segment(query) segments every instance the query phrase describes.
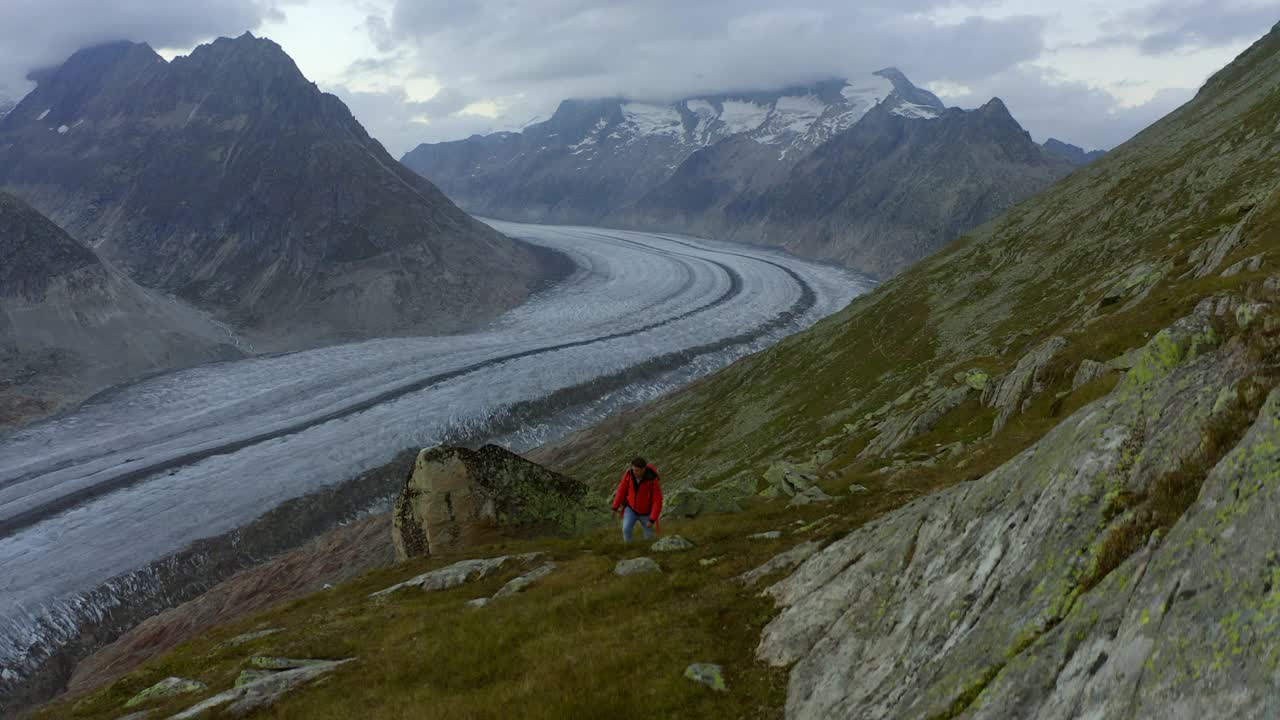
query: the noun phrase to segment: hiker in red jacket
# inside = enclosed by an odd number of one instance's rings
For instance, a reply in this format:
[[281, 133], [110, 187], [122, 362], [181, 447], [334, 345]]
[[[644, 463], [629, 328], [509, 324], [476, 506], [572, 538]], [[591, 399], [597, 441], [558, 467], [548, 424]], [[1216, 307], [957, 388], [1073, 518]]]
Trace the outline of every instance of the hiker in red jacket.
[[640, 522], [646, 539], [652, 539], [658, 529], [663, 500], [658, 471], [642, 457], [636, 456], [623, 474], [612, 505], [614, 514], [622, 514], [623, 521], [622, 530], [624, 542], [630, 542], [635, 523]]

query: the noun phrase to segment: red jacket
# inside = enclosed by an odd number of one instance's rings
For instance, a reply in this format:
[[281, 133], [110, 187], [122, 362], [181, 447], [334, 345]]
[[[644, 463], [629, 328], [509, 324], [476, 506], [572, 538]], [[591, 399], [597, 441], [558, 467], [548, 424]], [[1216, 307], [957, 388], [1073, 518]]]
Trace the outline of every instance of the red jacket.
[[612, 505], [614, 511], [629, 506], [638, 514], [647, 515], [656, 523], [660, 517], [663, 499], [657, 468], [651, 464], [646, 467], [653, 474], [649, 480], [644, 478], [649, 474], [645, 472], [637, 483], [630, 467], [623, 474]]

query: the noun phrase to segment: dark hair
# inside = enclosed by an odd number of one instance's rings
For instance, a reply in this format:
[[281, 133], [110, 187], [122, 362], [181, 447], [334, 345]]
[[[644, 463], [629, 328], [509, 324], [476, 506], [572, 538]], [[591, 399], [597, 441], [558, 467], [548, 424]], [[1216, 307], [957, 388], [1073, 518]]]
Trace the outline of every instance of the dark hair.
[[631, 460], [631, 465], [636, 468], [640, 468], [642, 469], [647, 468], [648, 462], [641, 456], [636, 456]]

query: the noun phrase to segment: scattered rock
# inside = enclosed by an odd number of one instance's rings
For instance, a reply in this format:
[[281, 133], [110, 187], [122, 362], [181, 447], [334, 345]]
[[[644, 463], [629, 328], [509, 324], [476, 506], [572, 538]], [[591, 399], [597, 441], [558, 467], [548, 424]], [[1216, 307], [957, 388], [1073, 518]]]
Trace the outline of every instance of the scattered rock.
[[1111, 372], [1111, 368], [1106, 364], [1089, 359], [1086, 359], [1081, 362], [1073, 379], [1072, 386], [1073, 391], [1089, 383], [1106, 375]]
[[699, 564], [704, 567], [712, 566], [716, 564], [720, 561], [721, 557], [712, 557], [710, 558], [703, 558], [699, 560]]
[[724, 692], [728, 689], [723, 676], [723, 669], [721, 665], [706, 663], [695, 663], [688, 666], [684, 673], [684, 677], [718, 691]]
[[1264, 281], [1263, 286], [1264, 290], [1271, 292], [1280, 292], [1280, 275], [1274, 275], [1269, 277]]
[[242, 715], [271, 705], [285, 694], [355, 659], [351, 658], [337, 661], [326, 661], [280, 672], [274, 672], [257, 680], [218, 694], [174, 716], [170, 720], [189, 720], [217, 707], [227, 706], [226, 712], [232, 715]]
[[1231, 277], [1242, 272], [1255, 272], [1261, 269], [1263, 258], [1263, 254], [1259, 254], [1244, 259], [1237, 262], [1222, 271], [1221, 277]]
[[798, 545], [783, 553], [776, 556], [760, 566], [739, 576], [737, 580], [750, 588], [763, 578], [774, 573], [797, 566], [820, 549], [821, 545], [819, 541], [811, 540]]
[[660, 539], [651, 545], [651, 550], [657, 552], [672, 552], [685, 551], [695, 547], [693, 543], [680, 535], [672, 535]]
[[465, 602], [465, 607], [474, 609], [483, 608], [490, 602], [490, 598], [482, 597]]
[[177, 695], [207, 690], [207, 685], [199, 681], [176, 677], [168, 677], [141, 691], [125, 703], [125, 708], [131, 708], [155, 699], [167, 698]]
[[772, 540], [780, 538], [782, 534], [780, 530], [773, 530], [771, 531], [757, 533], [747, 536], [747, 539], [756, 540]]
[[417, 587], [427, 591], [438, 591], [448, 589], [489, 576], [500, 569], [508, 562], [512, 560], [527, 562], [541, 556], [541, 552], [517, 556], [501, 556], [493, 558], [463, 560], [442, 568], [425, 573], [372, 594], [368, 597], [383, 597], [400, 590], [413, 587]]
[[787, 462], [775, 462], [764, 472], [764, 477], [767, 487], [760, 494], [766, 497], [776, 497], [780, 495], [793, 496], [814, 485], [817, 479], [815, 467], [808, 463], [802, 464]]
[[[934, 386], [919, 403], [903, 408], [895, 401], [893, 407], [875, 427], [877, 434], [858, 456], [864, 458], [885, 457], [912, 439], [932, 430], [941, 418], [964, 402], [974, 390], [968, 385], [953, 386]], [[988, 379], [985, 392], [990, 392], [992, 379]]]
[[824, 527], [840, 516], [832, 514], [825, 516], [807, 524], [802, 521], [801, 526], [793, 530], [791, 534], [799, 534], [811, 532], [818, 530]]
[[869, 492], [868, 488], [860, 484], [851, 484], [848, 490], [850, 494], [858, 494], [862, 493]]
[[992, 435], [998, 434], [1014, 414], [1019, 411], [1025, 398], [1036, 393], [1038, 387], [1041, 383], [1043, 370], [1051, 359], [1068, 344], [1064, 337], [1054, 336], [1041, 343], [1022, 357], [1014, 369], [989, 391], [983, 397], [984, 402], [997, 410], [997, 416], [993, 424]]
[[491, 539], [495, 530], [564, 535], [581, 528], [586, 520], [586, 486], [577, 480], [551, 471], [495, 445], [487, 445], [475, 451], [460, 447], [443, 446], [422, 451], [396, 502], [393, 517], [393, 540], [400, 559], [454, 550]]
[[788, 505], [788, 507], [796, 507], [819, 503], [829, 502], [834, 500], [834, 498], [815, 485], [808, 488], [794, 495]]
[[285, 628], [270, 628], [262, 630], [256, 631], [243, 634], [226, 641], [223, 645], [227, 647], [235, 647], [272, 635], [282, 632]]
[[732, 478], [725, 480], [705, 489], [689, 486], [676, 489], [667, 495], [664, 502], [663, 515], [673, 517], [694, 517], [711, 513], [736, 513], [742, 511], [741, 501], [756, 495], [760, 479], [750, 472], [744, 472]]
[[656, 573], [661, 573], [661, 568], [653, 559], [646, 557], [640, 557], [621, 561], [615, 567], [614, 574], [620, 576], [627, 576], [639, 574]]
[[494, 600], [518, 593], [555, 570], [557, 566], [555, 562], [547, 562], [526, 574], [516, 577], [507, 583], [492, 596]]

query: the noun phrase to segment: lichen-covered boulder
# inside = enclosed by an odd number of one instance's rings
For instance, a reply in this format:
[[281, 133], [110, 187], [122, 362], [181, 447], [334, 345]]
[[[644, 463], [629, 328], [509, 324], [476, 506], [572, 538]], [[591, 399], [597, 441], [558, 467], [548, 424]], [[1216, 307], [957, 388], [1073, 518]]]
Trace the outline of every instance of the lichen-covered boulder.
[[655, 552], [677, 552], [690, 550], [694, 547], [694, 543], [679, 535], [671, 535], [660, 539], [651, 545], [651, 550]]
[[707, 663], [695, 663], [689, 665], [684, 672], [684, 677], [717, 691], [724, 692], [728, 689], [724, 679], [722, 665]]
[[474, 451], [460, 447], [443, 446], [422, 451], [396, 502], [393, 518], [393, 540], [399, 558], [445, 553], [492, 540], [501, 535], [569, 534], [585, 526], [587, 488], [583, 483], [547, 469], [493, 444]]

